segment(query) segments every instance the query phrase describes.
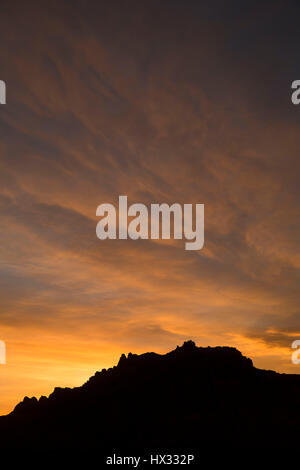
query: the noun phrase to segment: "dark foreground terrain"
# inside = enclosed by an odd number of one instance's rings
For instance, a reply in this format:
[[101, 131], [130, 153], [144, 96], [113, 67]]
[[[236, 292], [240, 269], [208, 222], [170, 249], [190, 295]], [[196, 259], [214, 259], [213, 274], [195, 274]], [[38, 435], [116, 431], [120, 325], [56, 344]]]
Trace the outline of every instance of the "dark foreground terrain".
[[153, 353], [122, 355], [117, 366], [97, 373], [83, 386], [71, 389], [56, 388], [49, 398], [26, 398], [16, 406], [12, 414], [0, 418], [1, 448], [8, 447], [15, 449], [44, 449], [52, 452], [58, 448], [77, 450], [97, 449], [99, 454], [125, 450], [136, 449], [149, 451], [191, 449], [253, 448], [267, 448], [298, 447], [300, 376], [280, 374], [255, 368], [251, 360], [245, 357], [236, 349], [227, 347], [205, 348], [197, 347], [191, 340], [163, 356]]

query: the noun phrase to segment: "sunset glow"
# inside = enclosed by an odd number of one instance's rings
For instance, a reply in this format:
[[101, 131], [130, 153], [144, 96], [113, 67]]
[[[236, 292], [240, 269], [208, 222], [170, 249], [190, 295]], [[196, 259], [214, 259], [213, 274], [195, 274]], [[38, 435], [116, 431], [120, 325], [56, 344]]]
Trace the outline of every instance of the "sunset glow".
[[[1, 281], [0, 338], [7, 346], [7, 364], [0, 366], [0, 414], [7, 414], [25, 396], [49, 395], [55, 386], [79, 386], [98, 370], [116, 365], [121, 353], [154, 351], [162, 354], [191, 338], [199, 346], [233, 346], [252, 359], [257, 367], [298, 374], [300, 369], [291, 362], [291, 342], [300, 337], [299, 310], [299, 170], [299, 110], [290, 103], [289, 86], [292, 72], [288, 54], [272, 31], [267, 9], [261, 8], [259, 15], [266, 23], [262, 39], [242, 37], [248, 54], [244, 55], [236, 39], [243, 29], [248, 30], [254, 10], [240, 17], [238, 26], [228, 12], [223, 24], [212, 19], [208, 10], [196, 13], [192, 7], [184, 9], [178, 1], [171, 12], [171, 2], [150, 2], [146, 10], [139, 1], [117, 2], [118, 8], [110, 8], [110, 2], [91, 2], [91, 8], [86, 9], [83, 2], [52, 2], [46, 7], [30, 2], [18, 2], [18, 13], [9, 1], [1, 13], [1, 78], [6, 82], [7, 104], [0, 107], [0, 140]], [[129, 204], [205, 204], [205, 242], [201, 251], [185, 251], [184, 240], [99, 240], [96, 236], [96, 208], [103, 203], [118, 205], [118, 196], [127, 195]], [[272, 21], [276, 23], [282, 14], [278, 8]], [[265, 60], [266, 50], [271, 51], [268, 65]], [[33, 9], [40, 21], [32, 21]], [[277, 80], [272, 80], [275, 67], [278, 74]]]

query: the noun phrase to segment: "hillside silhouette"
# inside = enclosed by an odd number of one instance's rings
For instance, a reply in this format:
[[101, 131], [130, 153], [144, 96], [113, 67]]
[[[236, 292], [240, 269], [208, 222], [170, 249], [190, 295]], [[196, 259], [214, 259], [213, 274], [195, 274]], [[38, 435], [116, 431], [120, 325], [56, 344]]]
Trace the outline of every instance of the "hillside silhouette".
[[74, 388], [56, 388], [50, 396], [38, 399], [25, 397], [9, 415], [0, 417], [1, 448], [10, 447], [15, 449], [32, 448], [51, 450], [60, 448], [69, 449], [88, 449], [97, 448], [100, 453], [113, 449], [198, 449], [211, 447], [258, 448], [292, 447], [296, 445], [297, 431], [300, 416], [298, 402], [300, 390], [300, 376], [284, 374], [254, 368], [251, 360], [243, 356], [237, 349], [229, 347], [198, 347], [191, 341], [187, 341], [180, 347], [164, 355], [153, 353], [122, 355], [117, 366], [96, 373], [83, 386]]

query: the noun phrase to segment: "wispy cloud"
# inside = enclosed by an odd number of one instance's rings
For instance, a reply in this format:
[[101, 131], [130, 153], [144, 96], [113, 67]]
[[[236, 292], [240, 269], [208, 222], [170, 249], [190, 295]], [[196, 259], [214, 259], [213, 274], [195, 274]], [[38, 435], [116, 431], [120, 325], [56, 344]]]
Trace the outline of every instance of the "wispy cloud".
[[[283, 46], [275, 34], [282, 17], [282, 8], [277, 7], [271, 21], [261, 2], [250, 2], [236, 21], [234, 0], [224, 10], [221, 2], [184, 4], [173, 0], [163, 3], [154, 1], [146, 7], [139, 2], [116, 2], [116, 8], [102, 2], [92, 2], [87, 9], [85, 2], [52, 2], [44, 10], [35, 2], [18, 3], [18, 12], [6, 1], [0, 37], [6, 41], [1, 56], [1, 71], [8, 86], [8, 105], [0, 108], [0, 125], [3, 137], [0, 143], [1, 282], [0, 333], [8, 345], [8, 365], [0, 371], [6, 386], [2, 407], [5, 411], [26, 393], [46, 393], [52, 386], [77, 383], [95, 368], [111, 365], [120, 352], [153, 350], [165, 351], [190, 336], [202, 344], [232, 344], [253, 357], [255, 363], [280, 370], [290, 370], [289, 343], [299, 332], [299, 197], [298, 118], [283, 98], [288, 91], [296, 42]], [[205, 203], [205, 247], [200, 253], [187, 253], [180, 242], [156, 241], [99, 241], [95, 235], [97, 206], [105, 201], [117, 204], [119, 194], [127, 194], [130, 202]], [[284, 18], [285, 27], [292, 16], [290, 4]], [[260, 28], [255, 36], [251, 30], [259, 22]], [[286, 73], [280, 68], [281, 60], [286, 65]], [[32, 21], [33, 7], [38, 21]], [[290, 28], [296, 34], [292, 18]]]

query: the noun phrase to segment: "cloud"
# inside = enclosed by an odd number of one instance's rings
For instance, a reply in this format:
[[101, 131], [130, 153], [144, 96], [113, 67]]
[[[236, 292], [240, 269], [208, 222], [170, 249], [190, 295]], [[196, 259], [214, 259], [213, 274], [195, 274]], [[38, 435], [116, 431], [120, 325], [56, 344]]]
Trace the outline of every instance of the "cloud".
[[[52, 369], [44, 383], [58, 385], [69, 367], [70, 384], [80, 381], [75, 368], [109, 366], [123, 349], [142, 352], [148, 349], [163, 351], [191, 337], [202, 344], [228, 344], [236, 346], [266, 367], [290, 370], [289, 339], [299, 333], [299, 200], [298, 115], [289, 101], [289, 81], [297, 71], [294, 59], [298, 42], [288, 40], [291, 26], [292, 36], [298, 37], [294, 4], [277, 3], [271, 16], [266, 2], [246, 2], [242, 10], [237, 2], [206, 2], [154, 1], [145, 6], [135, 0], [127, 4], [117, 1], [114, 8], [102, 2], [92, 2], [87, 9], [84, 2], [54, 2], [42, 8], [33, 1], [6, 5], [1, 10], [0, 43], [5, 44], [0, 63], [7, 86], [8, 104], [0, 109], [0, 124], [3, 135], [0, 146], [1, 275], [4, 279], [1, 289], [0, 323], [2, 334], [10, 342], [14, 367], [8, 378], [19, 376], [18, 397], [32, 376], [36, 384], [36, 393], [41, 390], [40, 369], [34, 358], [40, 347], [40, 358]], [[109, 202], [117, 205], [118, 195], [126, 194], [130, 203], [205, 203], [205, 246], [199, 253], [186, 253], [182, 242], [117, 240], [99, 241], [96, 237], [96, 209], [99, 204]], [[60, 344], [55, 355], [60, 365], [57, 375], [49, 357], [56, 344]], [[24, 350], [28, 367], [28, 375], [24, 378], [22, 356]], [[77, 346], [83, 353], [84, 360], [78, 359]], [[39, 21], [33, 22], [33, 8]]]

